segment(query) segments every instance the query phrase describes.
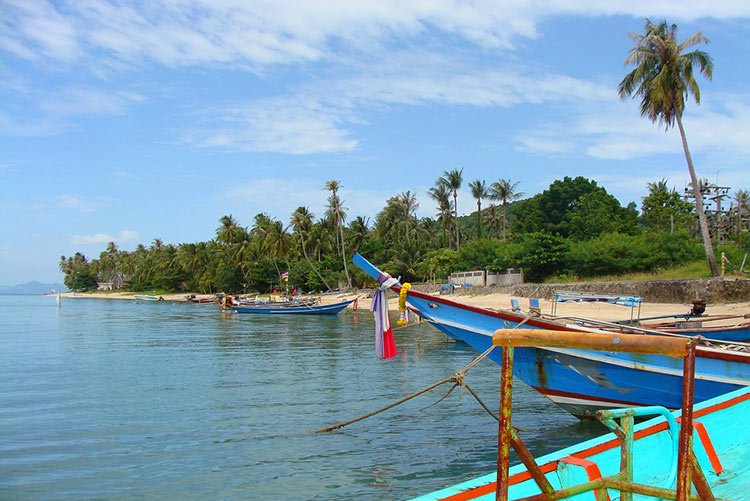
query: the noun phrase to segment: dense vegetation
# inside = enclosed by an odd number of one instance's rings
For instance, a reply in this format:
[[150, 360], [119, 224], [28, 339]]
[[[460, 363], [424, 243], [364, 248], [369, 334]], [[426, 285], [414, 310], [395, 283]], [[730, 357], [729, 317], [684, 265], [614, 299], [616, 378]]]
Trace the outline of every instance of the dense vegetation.
[[[169, 245], [156, 238], [150, 246], [139, 245], [133, 252], [121, 251], [113, 242], [92, 261], [81, 253], [61, 258], [60, 265], [68, 288], [80, 290], [95, 288], [98, 282], [112, 282], [116, 288], [180, 292], [265, 291], [284, 286], [313, 291], [371, 283], [362, 273], [347, 266], [349, 257], [356, 251], [394, 275], [410, 281], [444, 281], [450, 272], [477, 269], [523, 268], [528, 281], [543, 281], [552, 277], [570, 279], [638, 272], [650, 272], [706, 259], [693, 207], [663, 181], [649, 185], [639, 213], [634, 202], [625, 207], [594, 181], [580, 177], [554, 181], [546, 191], [522, 200], [517, 183], [502, 179], [488, 186], [483, 180], [468, 183], [479, 209], [469, 215], [458, 218], [457, 195], [463, 184], [463, 171], [448, 171], [428, 192], [436, 207], [436, 217], [418, 218], [416, 195], [409, 190], [391, 197], [372, 223], [361, 215], [347, 221], [346, 209], [338, 195], [339, 181], [326, 182], [330, 194], [325, 214], [318, 218], [305, 207], [298, 207], [286, 222], [261, 214], [256, 215], [250, 228], [241, 225], [231, 214], [221, 218], [212, 241]], [[748, 191], [738, 190], [735, 195], [732, 210], [713, 222], [724, 229], [718, 249], [727, 256], [731, 271], [738, 269], [744, 254], [750, 251]], [[280, 280], [281, 274], [289, 271], [289, 283]]]

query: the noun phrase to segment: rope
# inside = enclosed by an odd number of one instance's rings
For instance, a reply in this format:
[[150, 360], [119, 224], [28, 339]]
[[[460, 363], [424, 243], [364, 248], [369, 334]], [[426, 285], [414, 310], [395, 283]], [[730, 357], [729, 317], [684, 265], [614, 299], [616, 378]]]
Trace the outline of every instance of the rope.
[[[475, 358], [463, 368], [452, 375], [429, 385], [394, 402], [378, 409], [349, 420], [333, 425], [316, 430], [315, 433], [324, 433], [336, 430], [378, 414], [404, 403], [446, 383], [453, 382], [453, 387], [440, 399], [424, 409], [431, 407], [445, 399], [457, 386], [461, 386], [467, 389], [485, 411], [497, 421], [500, 420], [486, 405], [471, 387], [466, 383], [465, 378], [466, 373], [489, 355], [496, 346], [492, 346]], [[532, 315], [528, 314], [523, 320], [516, 325], [513, 329], [519, 328], [529, 320]], [[514, 428], [518, 431], [527, 431], [519, 428]]]

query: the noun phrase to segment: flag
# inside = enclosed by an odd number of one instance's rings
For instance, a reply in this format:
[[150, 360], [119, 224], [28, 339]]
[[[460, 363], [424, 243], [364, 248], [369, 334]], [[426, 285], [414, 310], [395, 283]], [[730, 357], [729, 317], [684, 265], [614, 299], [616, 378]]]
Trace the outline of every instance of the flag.
[[288, 281], [289, 277], [289, 272], [285, 272], [281, 274], [281, 279], [287, 281]]
[[393, 333], [388, 314], [388, 305], [386, 292], [391, 284], [398, 282], [389, 276], [386, 276], [380, 288], [375, 291], [371, 306], [375, 319], [375, 349], [377, 358], [383, 360], [397, 356], [398, 354]]

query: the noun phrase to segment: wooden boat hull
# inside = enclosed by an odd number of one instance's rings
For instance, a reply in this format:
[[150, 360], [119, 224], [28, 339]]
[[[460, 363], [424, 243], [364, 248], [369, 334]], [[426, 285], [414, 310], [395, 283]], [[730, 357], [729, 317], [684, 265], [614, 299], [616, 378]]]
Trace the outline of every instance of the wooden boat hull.
[[[618, 353], [589, 352], [584, 350], [541, 348], [517, 348], [514, 374], [527, 384], [566, 410], [581, 418], [591, 417], [598, 410], [605, 408], [653, 405], [661, 405], [672, 409], [679, 408], [681, 399], [682, 361], [667, 356]], [[426, 320], [450, 337], [465, 342], [480, 353], [492, 347], [492, 332], [502, 328], [532, 328], [554, 330], [576, 330], [576, 327], [537, 317], [529, 317], [519, 314], [487, 310], [457, 303], [446, 299], [408, 290], [407, 302]], [[696, 359], [695, 401], [700, 402], [750, 384], [750, 354], [717, 349], [699, 348]], [[379, 270], [358, 255], [352, 261], [376, 279], [381, 275]], [[488, 357], [501, 365], [501, 348], [495, 348]], [[394, 290], [401, 290], [397, 284]]]
[[249, 314], [284, 315], [334, 315], [339, 313], [348, 307], [355, 300], [349, 300], [343, 302], [326, 305], [311, 305], [289, 306], [234, 306], [233, 309], [236, 313]]
[[[694, 407], [694, 425], [693, 446], [696, 457], [716, 498], [729, 499], [744, 499], [743, 495], [750, 487], [750, 450], [747, 446], [749, 433], [745, 419], [750, 411], [750, 388], [743, 388], [733, 392], [716, 397]], [[541, 457], [537, 462], [554, 488], [561, 489], [602, 476], [612, 475], [619, 471], [621, 457], [620, 442], [609, 432], [602, 436]], [[675, 448], [673, 434], [662, 416], [636, 425], [633, 446], [635, 480], [643, 484], [674, 489]], [[414, 499], [413, 501], [495, 499], [496, 474], [492, 473]], [[517, 499], [540, 493], [538, 488], [523, 465], [519, 464], [510, 469], [509, 499]], [[595, 499], [592, 492], [575, 496], [575, 499]], [[633, 499], [655, 499], [637, 495]]]
[[[681, 399], [682, 361], [667, 356], [593, 352], [559, 348], [518, 348], [516, 352], [515, 375], [527, 384], [566, 410], [579, 417], [592, 417], [595, 412], [603, 408], [626, 407], [637, 405], [662, 405], [672, 409], [679, 408]], [[480, 312], [462, 310], [456, 306], [435, 303], [432, 298], [408, 297], [409, 303], [421, 312], [423, 318], [450, 337], [463, 341], [480, 353], [492, 347], [492, 333], [499, 328], [514, 328], [517, 324]], [[696, 360], [695, 400], [702, 401], [750, 384], [750, 355], [700, 350]], [[495, 348], [488, 358], [501, 365], [501, 349]], [[540, 328], [528, 322], [519, 328]]]

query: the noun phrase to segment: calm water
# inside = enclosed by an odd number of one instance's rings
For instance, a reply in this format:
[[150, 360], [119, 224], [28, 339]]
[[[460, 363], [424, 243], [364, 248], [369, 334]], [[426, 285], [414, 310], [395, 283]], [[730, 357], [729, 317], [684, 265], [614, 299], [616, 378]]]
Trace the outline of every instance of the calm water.
[[[127, 499], [131, 498], [236, 499], [404, 499], [494, 470], [497, 424], [468, 395], [457, 390], [439, 404], [425, 409], [445, 394], [447, 386], [377, 416], [332, 433], [316, 434], [314, 430], [369, 412], [456, 372], [476, 355], [470, 348], [451, 342], [429, 326], [417, 326], [395, 333], [401, 357], [380, 363], [373, 355], [373, 327], [370, 312], [344, 313], [334, 317], [273, 317], [224, 314], [212, 305], [67, 299], [59, 309], [52, 297], [0, 296], [0, 499]], [[600, 433], [597, 425], [579, 423], [530, 390], [517, 383], [514, 423], [529, 430], [521, 435], [535, 453], [547, 452]], [[493, 409], [498, 406], [499, 367], [485, 361], [468, 374], [469, 383]]]

